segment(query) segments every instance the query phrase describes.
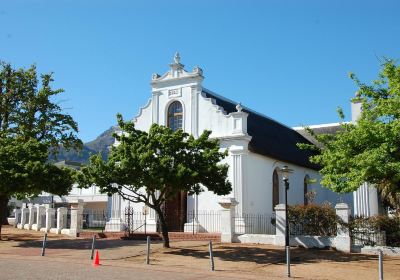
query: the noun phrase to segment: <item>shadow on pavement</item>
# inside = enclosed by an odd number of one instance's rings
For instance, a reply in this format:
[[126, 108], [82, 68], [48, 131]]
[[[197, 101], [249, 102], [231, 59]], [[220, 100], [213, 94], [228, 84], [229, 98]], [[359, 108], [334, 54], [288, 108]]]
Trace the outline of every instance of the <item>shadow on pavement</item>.
[[[251, 261], [260, 264], [276, 264], [285, 263], [285, 252], [283, 248], [261, 248], [246, 246], [233, 246], [220, 246], [215, 248], [213, 252], [215, 257], [225, 261], [240, 261], [247, 262]], [[301, 248], [291, 248], [291, 257], [292, 263], [316, 263], [322, 261], [349, 262], [354, 262], [376, 260], [377, 257], [373, 255], [349, 254], [331, 250], [305, 249]], [[203, 248], [193, 249], [183, 248], [185, 249], [178, 249], [164, 253], [169, 254], [185, 256], [191, 256], [197, 258], [209, 259], [209, 252]]]
[[[91, 248], [92, 240], [88, 239], [61, 239], [57, 240], [48, 240], [47, 243], [46, 248], [51, 249], [69, 249], [86, 250]], [[112, 240], [100, 239], [96, 241], [96, 249], [107, 249], [118, 248], [126, 246], [143, 246], [147, 243], [145, 241], [137, 240]], [[27, 248], [31, 248], [42, 247], [42, 241], [20, 241], [15, 247]]]

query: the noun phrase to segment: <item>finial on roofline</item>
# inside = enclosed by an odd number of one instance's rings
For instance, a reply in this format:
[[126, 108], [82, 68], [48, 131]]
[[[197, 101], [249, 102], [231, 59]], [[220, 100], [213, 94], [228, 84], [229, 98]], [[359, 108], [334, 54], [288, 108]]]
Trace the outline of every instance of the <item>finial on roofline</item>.
[[236, 106], [237, 112], [242, 112], [243, 106], [242, 108], [241, 103], [238, 103]]
[[180, 62], [180, 56], [179, 52], [176, 52], [174, 58], [174, 62], [177, 64], [181, 63]]

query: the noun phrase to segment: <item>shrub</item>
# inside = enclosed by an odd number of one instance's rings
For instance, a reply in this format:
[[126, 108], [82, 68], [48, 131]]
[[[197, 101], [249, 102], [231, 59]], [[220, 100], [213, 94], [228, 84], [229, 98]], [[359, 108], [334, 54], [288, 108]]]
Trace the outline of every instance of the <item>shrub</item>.
[[335, 209], [332, 208], [330, 204], [319, 205], [313, 204], [306, 205], [300, 205], [290, 206], [288, 209], [288, 215], [290, 227], [290, 235], [305, 235], [328, 236], [332, 236], [336, 235], [337, 227], [337, 223], [342, 221], [336, 214]]
[[364, 231], [379, 232], [384, 231], [386, 236], [386, 246], [393, 246], [400, 247], [400, 214], [393, 217], [390, 217], [386, 215], [376, 215], [378, 216], [367, 217], [369, 218], [357, 217], [353, 218], [349, 224], [350, 230], [353, 231]]

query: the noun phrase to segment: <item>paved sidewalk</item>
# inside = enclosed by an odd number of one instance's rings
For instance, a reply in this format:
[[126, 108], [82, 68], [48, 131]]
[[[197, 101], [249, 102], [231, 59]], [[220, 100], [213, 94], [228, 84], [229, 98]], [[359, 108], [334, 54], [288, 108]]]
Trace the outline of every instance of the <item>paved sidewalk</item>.
[[[232, 275], [224, 275], [218, 272], [205, 272], [201, 273], [197, 272], [171, 271], [159, 269], [155, 269], [151, 267], [129, 267], [110, 265], [105, 265], [94, 267], [89, 262], [81, 263], [76, 263], [68, 265], [62, 262], [43, 260], [38, 260], [4, 259], [0, 258], [0, 280], [28, 279], [59, 280], [69, 279], [80, 280], [92, 279], [107, 280], [113, 279], [128, 280], [136, 279], [147, 280], [170, 280], [180, 279], [184, 280], [195, 279], [202, 279], [207, 278], [208, 280], [225, 279], [246, 279], [241, 277], [236, 277]], [[275, 278], [264, 278], [267, 279], [277, 279]], [[247, 279], [256, 279], [252, 277]]]
[[[163, 250], [161, 241], [152, 242], [151, 265], [145, 265], [145, 241], [99, 239], [97, 244], [100, 254], [101, 267], [93, 267], [90, 258], [91, 240], [71, 239], [61, 236], [50, 235], [45, 257], [40, 257], [43, 233], [8, 229], [7, 241], [0, 241], [0, 279], [143, 279], [205, 279], [209, 280], [218, 279], [280, 279], [285, 277], [285, 248], [267, 245], [245, 244], [214, 244], [215, 272], [210, 271], [210, 262], [207, 242], [201, 241], [192, 242], [188, 241], [171, 243], [172, 248]], [[378, 275], [377, 255], [349, 254], [343, 253], [332, 250], [316, 250], [297, 248], [293, 248], [291, 253], [292, 259], [292, 272], [293, 278], [300, 279], [338, 280], [345, 279], [376, 280]], [[384, 257], [385, 280], [399, 279], [400, 257]]]

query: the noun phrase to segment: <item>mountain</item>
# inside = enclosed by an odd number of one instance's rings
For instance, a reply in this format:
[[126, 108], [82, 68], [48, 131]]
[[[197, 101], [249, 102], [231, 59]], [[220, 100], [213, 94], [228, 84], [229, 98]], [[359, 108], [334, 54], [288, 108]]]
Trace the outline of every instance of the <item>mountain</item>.
[[52, 155], [49, 160], [53, 162], [66, 161], [71, 161], [78, 162], [84, 164], [88, 163], [91, 154], [96, 154], [100, 153], [105, 160], [107, 158], [109, 151], [109, 147], [114, 143], [114, 139], [113, 134], [118, 127], [114, 126], [108, 129], [99, 135], [95, 140], [85, 143], [84, 144], [82, 150], [78, 152], [73, 150], [68, 151], [61, 147], [59, 149], [59, 153], [56, 157]]

